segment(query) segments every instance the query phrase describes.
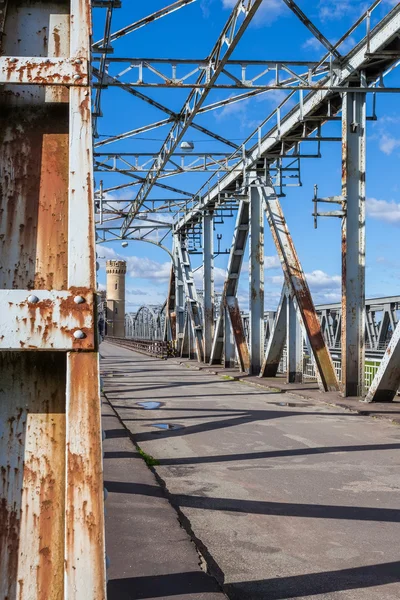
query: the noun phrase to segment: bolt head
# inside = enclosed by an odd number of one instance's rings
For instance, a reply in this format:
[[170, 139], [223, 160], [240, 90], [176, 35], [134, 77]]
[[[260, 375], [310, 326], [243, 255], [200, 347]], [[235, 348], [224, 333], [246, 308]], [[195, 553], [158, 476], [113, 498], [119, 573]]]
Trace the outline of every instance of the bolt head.
[[86, 334], [82, 331], [80, 330], [76, 330], [73, 335], [75, 339], [82, 339], [86, 338]]
[[35, 295], [31, 294], [33, 295], [28, 296], [28, 302], [31, 303], [37, 303], [39, 302], [39, 298]]
[[75, 296], [74, 301], [77, 304], [81, 304], [85, 302], [85, 298], [81, 296]]
[[82, 64], [82, 60], [81, 59], [77, 59], [75, 62], [75, 64], [79, 65]]
[[10, 57], [9, 62], [13, 64], [17, 63], [17, 58], [11, 58]]
[[74, 75], [73, 79], [77, 81], [77, 80], [81, 79], [81, 76], [79, 74], [75, 74], [77, 75]]

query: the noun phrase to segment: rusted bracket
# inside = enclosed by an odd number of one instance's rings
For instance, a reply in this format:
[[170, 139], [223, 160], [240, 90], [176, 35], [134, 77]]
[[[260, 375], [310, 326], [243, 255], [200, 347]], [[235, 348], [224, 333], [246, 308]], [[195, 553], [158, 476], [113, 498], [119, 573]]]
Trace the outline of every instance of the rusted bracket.
[[88, 61], [80, 57], [50, 57], [20, 57], [0, 56], [0, 84], [26, 84], [44, 85], [89, 86], [88, 73]]
[[65, 291], [29, 290], [0, 290], [0, 350], [95, 350], [94, 305], [94, 296], [91, 291], [82, 289], [73, 289]]

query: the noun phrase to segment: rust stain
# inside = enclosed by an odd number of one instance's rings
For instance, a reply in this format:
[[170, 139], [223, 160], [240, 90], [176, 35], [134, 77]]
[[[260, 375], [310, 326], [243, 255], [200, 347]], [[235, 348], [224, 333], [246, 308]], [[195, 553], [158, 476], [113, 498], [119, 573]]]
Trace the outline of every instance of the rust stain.
[[71, 353], [69, 357], [70, 365], [70, 394], [69, 401], [70, 437], [67, 441], [67, 497], [66, 518], [67, 546], [66, 553], [67, 567], [72, 583], [85, 575], [84, 568], [90, 562], [96, 587], [93, 591], [93, 597], [99, 600], [105, 600], [104, 581], [104, 515], [102, 487], [102, 461], [100, 431], [100, 400], [98, 394], [98, 368], [97, 355], [93, 353]]

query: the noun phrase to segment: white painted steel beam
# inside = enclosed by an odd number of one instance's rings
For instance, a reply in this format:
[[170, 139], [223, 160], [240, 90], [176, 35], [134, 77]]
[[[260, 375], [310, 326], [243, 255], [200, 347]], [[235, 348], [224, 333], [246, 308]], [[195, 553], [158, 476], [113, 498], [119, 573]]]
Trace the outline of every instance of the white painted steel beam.
[[384, 356], [379, 366], [365, 399], [368, 402], [388, 402], [393, 401], [400, 387], [400, 323], [398, 323], [394, 331], [391, 339]]
[[250, 373], [259, 375], [262, 364], [264, 352], [264, 329], [263, 325], [264, 319], [264, 216], [263, 197], [256, 181], [254, 185], [250, 180], [249, 191], [249, 217], [249, 294], [249, 345], [250, 363], [249, 367]]
[[208, 212], [203, 215], [203, 324], [204, 330], [203, 334], [204, 356], [204, 362], [208, 363], [210, 359], [214, 329], [214, 247], [213, 214]]
[[[287, 138], [294, 135], [301, 121], [319, 111], [333, 96], [329, 90], [319, 90], [308, 93], [302, 103], [296, 106], [283, 118], [262, 135], [262, 139], [248, 150], [244, 159], [242, 147], [237, 153], [238, 162], [236, 166], [243, 170], [250, 169], [256, 164], [258, 160]], [[400, 32], [400, 3], [371, 31], [369, 36], [361, 41], [346, 57], [343, 66], [336, 69], [325, 83], [329, 85], [337, 84], [343, 86], [350, 81], [356, 72], [360, 72], [373, 59], [373, 54], [378, 54], [381, 49], [386, 47]], [[240, 171], [236, 169], [222, 177], [211, 187], [204, 192], [199, 202], [180, 219], [177, 225], [178, 230], [184, 229], [196, 219], [203, 209], [213, 205], [220, 194], [232, 186], [237, 180], [241, 180]]]
[[132, 204], [121, 228], [121, 236], [125, 234], [135, 216], [146, 199], [158, 178], [160, 172], [168, 161], [182, 139], [197, 113], [203, 104], [213, 85], [223, 70], [226, 63], [233, 52], [261, 4], [262, 0], [238, 0], [229, 18], [207, 60], [208, 64], [208, 73], [206, 69], [198, 78], [201, 82], [207, 77], [207, 86], [203, 89], [192, 90], [184, 104], [180, 113], [180, 118], [172, 127], [165, 141], [153, 166], [149, 171], [145, 181], [139, 190], [136, 199]]
[[365, 350], [365, 192], [366, 166], [366, 99], [365, 94], [349, 92], [344, 95], [342, 111], [342, 130], [343, 136], [342, 159], [342, 194], [345, 199], [344, 207], [346, 215], [342, 223], [342, 331], [341, 335], [342, 353], [342, 380], [344, 396], [362, 396], [364, 392]]
[[0, 286], [1, 290], [0, 345], [0, 423], [10, 423], [9, 428], [0, 427], [0, 463], [4, 468], [4, 476], [0, 481], [1, 524], [0, 531], [0, 597], [33, 600], [56, 598], [62, 600], [106, 600], [103, 492], [97, 326], [93, 317], [96, 291], [91, 124], [91, 97], [86, 68], [90, 60], [91, 0], [62, 0], [55, 2], [17, 0], [8, 3], [2, 42], [1, 69], [7, 81], [0, 89]]

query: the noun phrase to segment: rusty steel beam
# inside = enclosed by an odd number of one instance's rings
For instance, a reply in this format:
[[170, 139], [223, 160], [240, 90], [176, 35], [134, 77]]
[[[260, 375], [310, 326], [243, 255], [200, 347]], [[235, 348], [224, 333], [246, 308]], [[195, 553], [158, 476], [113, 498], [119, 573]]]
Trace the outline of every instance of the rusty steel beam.
[[[290, 292], [294, 296], [306, 330], [321, 379], [324, 391], [339, 391], [339, 386], [331, 357], [322, 334], [320, 324], [306, 279], [303, 271], [277, 195], [269, 177], [259, 177], [259, 186], [264, 198], [265, 210], [275, 246], [282, 265], [286, 283]], [[265, 368], [260, 374], [265, 375]]]
[[343, 96], [342, 119], [342, 194], [344, 198], [343, 207], [346, 215], [342, 223], [342, 331], [341, 335], [342, 357], [342, 380], [344, 396], [360, 396], [364, 395], [365, 347], [365, 190], [366, 166], [366, 94], [348, 92]]
[[250, 372], [250, 355], [244, 331], [243, 322], [240, 311], [238, 300], [236, 296], [226, 296], [224, 300], [226, 309], [226, 313], [229, 318], [230, 324], [230, 329], [233, 335], [236, 348], [237, 357], [239, 362], [239, 367], [242, 372]]
[[232, 336], [235, 336], [236, 349], [242, 370], [249, 370], [249, 354], [246, 341], [243, 333], [243, 325], [239, 307], [237, 301], [237, 295], [238, 283], [249, 233], [249, 199], [245, 198], [240, 201], [236, 219], [235, 227], [221, 301], [220, 312], [215, 328], [210, 360], [211, 365], [220, 363], [225, 353], [224, 362], [226, 366], [233, 366], [235, 355], [234, 347], [231, 341]]
[[[1, 290], [0, 407], [0, 597], [21, 600], [105, 600], [105, 554], [97, 326], [95, 318], [95, 257], [91, 128], [91, 94], [86, 76], [76, 77], [87, 68], [90, 58], [91, 0], [77, 0], [50, 2], [16, 0], [8, 3], [1, 49], [3, 56], [15, 57], [8, 80], [0, 89], [0, 286]], [[59, 65], [58, 75], [47, 64]], [[61, 86], [57, 76], [61, 74], [65, 78]]]

